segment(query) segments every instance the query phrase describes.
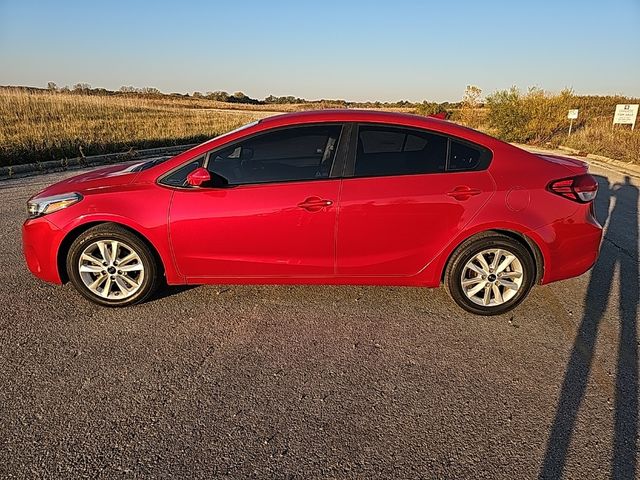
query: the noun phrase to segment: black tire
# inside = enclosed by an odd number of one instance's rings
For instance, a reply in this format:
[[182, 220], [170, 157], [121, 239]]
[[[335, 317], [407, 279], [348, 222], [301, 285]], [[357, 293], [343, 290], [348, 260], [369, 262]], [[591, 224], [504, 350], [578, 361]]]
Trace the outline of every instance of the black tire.
[[[162, 282], [162, 273], [158, 260], [147, 244], [138, 236], [126, 229], [116, 224], [104, 223], [88, 229], [76, 238], [71, 245], [67, 254], [66, 267], [69, 279], [79, 293], [89, 300], [97, 304], [108, 307], [123, 307], [144, 302], [152, 296]], [[129, 250], [135, 251], [143, 267], [143, 276], [136, 291], [128, 297], [120, 299], [114, 298], [106, 298], [95, 293], [84, 282], [80, 272], [80, 258], [84, 250], [99, 241], [115, 241], [122, 243]], [[115, 291], [115, 295], [126, 295], [122, 290], [118, 294], [116, 285], [109, 290]], [[95, 278], [103, 274], [94, 273]]]
[[[486, 233], [471, 238], [462, 243], [454, 252], [449, 260], [445, 271], [444, 282], [446, 290], [455, 303], [463, 309], [474, 314], [489, 316], [503, 314], [513, 309], [521, 303], [527, 296], [536, 279], [536, 264], [529, 250], [520, 242], [508, 236], [496, 233]], [[490, 249], [500, 249], [505, 250], [514, 255], [519, 262], [522, 270], [522, 281], [514, 296], [503, 303], [489, 306], [481, 305], [471, 300], [466, 294], [462, 285], [463, 277], [467, 263], [481, 252]], [[492, 274], [488, 280], [492, 278], [499, 286], [501, 281]], [[503, 294], [507, 289], [501, 286]]]

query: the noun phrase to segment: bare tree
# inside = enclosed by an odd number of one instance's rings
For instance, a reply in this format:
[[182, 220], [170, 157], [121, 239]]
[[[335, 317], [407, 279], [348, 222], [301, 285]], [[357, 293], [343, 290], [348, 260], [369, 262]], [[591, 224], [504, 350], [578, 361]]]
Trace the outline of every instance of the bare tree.
[[91, 91], [91, 85], [87, 83], [78, 83], [73, 86], [73, 91], [82, 92], [88, 92], [90, 89]]
[[482, 90], [478, 87], [474, 85], [467, 85], [462, 101], [461, 112], [461, 121], [466, 125], [472, 128], [476, 128], [480, 125], [481, 117], [479, 110], [482, 106], [481, 96]]

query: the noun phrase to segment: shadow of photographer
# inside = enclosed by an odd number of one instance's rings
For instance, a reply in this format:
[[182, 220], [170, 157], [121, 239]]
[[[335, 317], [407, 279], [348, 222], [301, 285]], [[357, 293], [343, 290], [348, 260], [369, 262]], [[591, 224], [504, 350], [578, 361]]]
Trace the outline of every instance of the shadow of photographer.
[[[615, 394], [615, 420], [612, 465], [612, 479], [636, 478], [637, 464], [638, 404], [638, 343], [637, 328], [640, 291], [638, 261], [638, 189], [627, 175], [622, 183], [609, 184], [607, 177], [595, 176], [599, 184], [599, 190], [595, 205], [595, 213], [598, 220], [606, 228], [600, 256], [591, 273], [584, 306], [584, 314], [581, 320], [565, 373], [564, 379], [539, 478], [561, 478], [566, 463], [568, 450], [581, 402], [585, 396], [600, 324], [605, 314], [611, 295], [616, 267], [619, 267], [619, 337]], [[614, 207], [609, 214], [611, 203]]]

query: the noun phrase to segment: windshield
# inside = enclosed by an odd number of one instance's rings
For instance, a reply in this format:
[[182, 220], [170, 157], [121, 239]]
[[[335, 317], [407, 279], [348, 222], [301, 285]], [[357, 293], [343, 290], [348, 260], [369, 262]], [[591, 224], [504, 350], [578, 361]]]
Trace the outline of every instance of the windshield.
[[[159, 156], [151, 159], [143, 163], [134, 165], [133, 167], [130, 167], [130, 171], [135, 172], [143, 171], [162, 163], [170, 159], [175, 157], [173, 156]], [[215, 139], [219, 139], [237, 132], [254, 126], [258, 124], [261, 120], [257, 120], [215, 137]]]
[[136, 172], [143, 171], [162, 163], [174, 156], [163, 156], [161, 157], [156, 157], [154, 158], [139, 164], [137, 164], [130, 168], [130, 172]]
[[227, 132], [216, 137], [214, 138], [217, 139], [222, 138], [240, 131], [247, 129], [256, 125], [260, 122], [260, 120], [256, 120], [249, 123]]

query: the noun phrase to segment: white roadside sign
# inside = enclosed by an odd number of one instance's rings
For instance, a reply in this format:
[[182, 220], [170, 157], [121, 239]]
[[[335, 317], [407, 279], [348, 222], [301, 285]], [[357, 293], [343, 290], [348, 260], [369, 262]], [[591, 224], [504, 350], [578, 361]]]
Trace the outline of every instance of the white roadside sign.
[[570, 119], [570, 123], [568, 135], [570, 136], [572, 132], [573, 120], [577, 119], [578, 117], [579, 110], [577, 109], [569, 109], [568, 112], [567, 118]]
[[633, 129], [635, 125], [636, 119], [638, 114], [639, 104], [617, 104], [614, 116], [613, 124], [631, 124]]

